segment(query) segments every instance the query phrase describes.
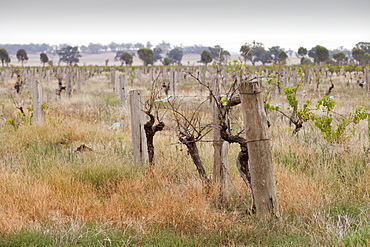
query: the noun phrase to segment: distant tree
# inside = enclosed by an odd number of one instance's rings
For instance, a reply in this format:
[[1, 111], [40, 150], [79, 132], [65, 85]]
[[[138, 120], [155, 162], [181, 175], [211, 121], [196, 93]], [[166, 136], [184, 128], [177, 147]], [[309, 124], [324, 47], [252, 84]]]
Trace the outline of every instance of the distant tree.
[[103, 51], [103, 46], [101, 44], [97, 43], [98, 44], [90, 43], [89, 42], [88, 49], [89, 53], [95, 54], [99, 54], [101, 51], [102, 49]]
[[217, 45], [213, 47], [208, 47], [209, 50], [212, 56], [212, 58], [215, 62], [220, 63], [227, 62], [228, 58], [230, 55], [230, 53], [226, 50], [225, 50], [219, 45]]
[[288, 56], [285, 51], [281, 50], [279, 53], [278, 57], [279, 61], [284, 62], [287, 60]]
[[168, 53], [171, 49], [171, 44], [163, 40], [162, 41], [161, 43], [157, 44], [155, 48], [161, 48], [162, 52], [164, 53]]
[[333, 53], [333, 58], [335, 59], [338, 64], [342, 64], [346, 63], [348, 59], [344, 53], [345, 52], [338, 52], [334, 54]]
[[116, 52], [118, 47], [120, 46], [116, 43], [112, 42], [111, 42], [108, 46], [112, 52]]
[[45, 52], [51, 49], [51, 46], [47, 44], [44, 43], [40, 44], [36, 44], [30, 43], [32, 44], [0, 44], [0, 45], [2, 48], [7, 50], [9, 54], [16, 54], [16, 52], [20, 49], [24, 49], [30, 54], [35, 54], [41, 52]]
[[245, 64], [247, 60], [248, 60], [252, 61], [252, 57], [253, 58], [251, 50], [252, 50], [252, 46], [248, 44], [244, 44], [246, 45], [242, 45], [240, 49], [241, 56], [243, 57], [244, 61]]
[[[279, 57], [281, 51], [283, 51], [283, 49], [279, 46], [271, 46], [273, 47], [269, 48], [269, 54], [270, 52], [271, 60], [273, 60], [276, 64], [276, 62], [281, 61]], [[287, 54], [284, 51], [285, 55]]]
[[328, 49], [322, 46], [318, 45], [316, 47], [316, 52], [315, 57], [319, 63], [326, 62], [329, 58], [329, 53]]
[[207, 50], [203, 50], [203, 52], [201, 54], [201, 58], [200, 62], [205, 64], [206, 65], [211, 62], [212, 62], [213, 58], [212, 60], [212, 56], [211, 52]]
[[152, 48], [153, 46], [149, 40], [146, 45], [146, 48]]
[[352, 51], [352, 56], [355, 60], [359, 62], [359, 64], [365, 64], [365, 51], [363, 49], [359, 48], [353, 48]]
[[137, 43], [133, 45], [134, 48], [139, 49], [146, 47], [141, 43], [137, 42]]
[[109, 46], [107, 45], [102, 45], [102, 49], [104, 52], [108, 52]]
[[360, 48], [360, 49], [364, 50], [365, 53], [369, 53], [370, 55], [370, 42], [360, 42], [356, 44], [356, 48]]
[[59, 57], [60, 62], [64, 62], [68, 64], [68, 65], [72, 65], [74, 63], [78, 63], [81, 56], [80, 54], [77, 46], [73, 47], [71, 46], [67, 46], [57, 51], [57, 53]]
[[222, 50], [220, 56], [220, 62], [223, 63], [228, 63], [228, 60], [231, 55], [229, 52], [230, 51], [224, 50]]
[[294, 53], [295, 55], [295, 52], [291, 49], [289, 48], [286, 52], [287, 55], [289, 56], [293, 56]]
[[46, 50], [47, 53], [52, 55], [54, 57], [57, 53], [56, 52], [58, 48], [56, 45], [52, 45], [54, 46], [49, 46], [49, 49]]
[[47, 62], [48, 64], [49, 59], [46, 53], [40, 53], [40, 60], [42, 64], [43, 62], [43, 65], [44, 67]]
[[302, 58], [306, 57], [307, 55], [307, 49], [303, 47], [299, 47], [298, 52], [299, 57]]
[[121, 57], [124, 52], [122, 51], [117, 51], [115, 56], [114, 59], [116, 61], [121, 61]]
[[20, 60], [23, 68], [24, 61], [27, 61], [29, 59], [27, 53], [24, 49], [19, 49], [16, 54], [16, 56], [19, 62]]
[[257, 46], [252, 49], [253, 58], [252, 60], [253, 66], [256, 62], [260, 61], [263, 64], [269, 63], [271, 61], [272, 57], [270, 52], [266, 50], [265, 49], [262, 43], [257, 43]]
[[182, 49], [178, 48], [176, 48], [172, 49], [168, 54], [168, 57], [171, 59], [172, 63], [175, 63], [179, 65], [181, 64], [182, 56], [183, 58], [183, 53]]
[[153, 49], [154, 55], [154, 60], [153, 58], [154, 62], [155, 62], [162, 59], [161, 53], [162, 55], [162, 49], [159, 47], [157, 47]]
[[136, 52], [138, 53], [138, 57], [143, 61], [145, 67], [146, 66], [150, 64], [153, 64], [154, 58], [154, 53], [151, 49], [147, 48], [141, 48]]
[[346, 57], [351, 57], [352, 55], [352, 54], [351, 50], [347, 49], [342, 46], [339, 46], [341, 47], [331, 50], [329, 50], [330, 57], [334, 57], [332, 56], [336, 53], [342, 52], [344, 53]]
[[132, 65], [133, 61], [133, 55], [127, 52], [123, 52], [125, 53], [122, 53], [121, 57], [120, 57], [123, 64], [124, 61], [126, 65]]
[[308, 52], [308, 56], [314, 59], [314, 63], [319, 64], [319, 63], [327, 61], [329, 58], [329, 52], [325, 47], [318, 45], [312, 48]]
[[314, 62], [317, 63], [316, 56], [316, 47], [311, 48], [308, 52], [308, 56], [313, 59], [314, 59]]
[[80, 47], [80, 51], [83, 53], [89, 53], [89, 50], [87, 46], [83, 45]]
[[364, 54], [365, 62], [366, 64], [370, 64], [370, 53], [366, 53]]
[[167, 66], [171, 64], [172, 63], [172, 59], [168, 57], [167, 57], [163, 59], [162, 64], [165, 66]]
[[207, 49], [207, 47], [206, 46], [198, 45], [194, 45], [192, 46], [187, 46], [183, 47], [184, 54], [185, 53], [199, 54], [200, 55], [203, 51]]
[[304, 57], [302, 57], [300, 61], [301, 64], [304, 65], [313, 64], [311, 60], [311, 59]]
[[208, 47], [208, 48], [211, 53], [213, 60], [220, 61], [220, 55], [223, 49], [220, 45], [217, 45], [213, 47]]
[[9, 64], [11, 60], [8, 53], [6, 49], [0, 49], [0, 59], [2, 63], [2, 67], [4, 67], [4, 63], [8, 64], [8, 62]]

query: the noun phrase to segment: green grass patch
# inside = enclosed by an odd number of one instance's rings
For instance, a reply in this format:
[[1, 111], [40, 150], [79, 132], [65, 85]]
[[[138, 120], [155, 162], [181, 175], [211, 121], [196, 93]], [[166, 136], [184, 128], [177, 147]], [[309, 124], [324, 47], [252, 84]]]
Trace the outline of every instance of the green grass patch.
[[125, 231], [117, 228], [100, 227], [92, 224], [77, 223], [71, 223], [64, 226], [60, 225], [47, 227], [33, 231], [23, 231], [5, 236], [0, 239], [0, 246], [5, 247], [51, 247], [58, 246], [62, 247], [66, 246], [70, 247], [77, 246], [89, 246], [93, 247], [110, 246], [114, 247], [117, 246], [130, 246], [135, 245], [135, 238]]

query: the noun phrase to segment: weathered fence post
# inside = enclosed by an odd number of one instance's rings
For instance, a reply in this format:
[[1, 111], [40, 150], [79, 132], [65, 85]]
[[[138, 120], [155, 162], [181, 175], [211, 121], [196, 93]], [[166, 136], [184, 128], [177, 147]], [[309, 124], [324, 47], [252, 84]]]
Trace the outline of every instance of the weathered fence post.
[[114, 91], [117, 94], [121, 93], [120, 92], [120, 82], [119, 77], [121, 73], [120, 72], [116, 70], [114, 74], [114, 85], [113, 83]]
[[27, 76], [28, 86], [29, 91], [32, 91], [32, 83], [34, 80], [35, 68], [32, 68], [28, 71]]
[[229, 182], [229, 171], [228, 154], [228, 150], [229, 144], [221, 138], [220, 129], [220, 120], [221, 122], [220, 116], [221, 112], [216, 101], [219, 99], [220, 91], [219, 77], [217, 74], [213, 81], [212, 89], [212, 93], [215, 97], [211, 99], [213, 119], [213, 132], [214, 140], [213, 144], [214, 150], [214, 161], [213, 174], [213, 178], [216, 184], [220, 186], [220, 190], [223, 195], [227, 195], [228, 188]]
[[298, 70], [296, 67], [293, 71], [292, 69], [292, 83], [295, 88], [297, 86], [298, 78]]
[[364, 70], [364, 82], [366, 82], [366, 91], [369, 92], [370, 92], [370, 86], [369, 88], [370, 78], [370, 72], [368, 67], [365, 67]]
[[125, 74], [120, 74], [119, 78], [120, 84], [120, 99], [121, 105], [125, 110], [127, 106], [127, 92], [128, 86]]
[[0, 86], [3, 87], [4, 87], [5, 83], [5, 71], [4, 70], [0, 70]]
[[73, 70], [74, 69], [70, 68], [66, 70], [66, 75], [65, 79], [66, 87], [66, 94], [70, 97], [72, 96], [73, 88]]
[[286, 68], [284, 68], [282, 73], [283, 79], [283, 87], [288, 87], [288, 73]]
[[167, 68], [165, 67], [163, 67], [162, 72], [162, 81], [165, 82], [166, 82], [167, 78]]
[[42, 104], [42, 85], [38, 80], [34, 80], [29, 84], [32, 84], [32, 90], [33, 108], [33, 114], [34, 122], [37, 123], [42, 123], [43, 119]]
[[116, 73], [115, 72], [115, 68], [110, 68], [110, 77], [112, 86], [115, 91], [114, 86], [115, 88], [115, 77]]
[[153, 70], [155, 69], [151, 68], [149, 70], [149, 79], [150, 83], [153, 83], [154, 81], [154, 71]]
[[82, 70], [80, 69], [75, 68], [74, 70], [76, 71], [74, 72], [75, 76], [76, 90], [78, 92], [82, 91], [81, 90], [81, 76]]
[[255, 201], [257, 217], [261, 219], [268, 218], [278, 215], [278, 205], [274, 175], [273, 169], [272, 158], [266, 114], [264, 108], [262, 90], [258, 80], [251, 81], [243, 82], [240, 85], [240, 94], [244, 119], [245, 123], [246, 137], [248, 150], [252, 188]]
[[4, 70], [4, 86], [6, 81], [7, 82], [10, 80], [11, 76], [11, 69], [7, 68]]
[[145, 90], [131, 90], [130, 93], [131, 117], [131, 124], [132, 140], [134, 155], [134, 163], [137, 165], [144, 165], [148, 162], [149, 158], [148, 159], [147, 144], [144, 126], [146, 118], [144, 111], [145, 99], [144, 100]]
[[46, 85], [49, 86], [50, 84], [50, 74], [51, 76], [50, 71], [51, 73], [50, 69], [47, 69], [46, 72]]
[[136, 71], [138, 82], [140, 85], [142, 82], [142, 71], [139, 67]]
[[177, 82], [176, 74], [176, 70], [173, 68], [171, 68], [170, 75], [170, 96], [171, 94], [174, 98], [176, 96], [177, 86], [176, 80]]

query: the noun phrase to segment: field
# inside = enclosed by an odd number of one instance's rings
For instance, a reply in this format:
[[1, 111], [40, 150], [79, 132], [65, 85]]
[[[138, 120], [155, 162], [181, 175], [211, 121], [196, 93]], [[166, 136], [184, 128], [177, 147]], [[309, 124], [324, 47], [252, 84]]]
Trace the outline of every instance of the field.
[[[134, 165], [130, 118], [130, 113], [122, 108], [119, 95], [112, 90], [109, 68], [101, 67], [95, 73], [81, 81], [81, 88], [68, 97], [63, 90], [60, 97], [54, 93], [59, 84], [53, 73], [48, 86], [43, 77], [44, 122], [32, 123], [32, 98], [27, 84], [22, 87], [19, 95], [15, 90], [16, 76], [11, 77], [0, 85], [0, 171], [0, 246], [331, 246], [367, 246], [370, 241], [370, 144], [370, 128], [367, 119], [348, 126], [348, 139], [339, 143], [328, 141], [312, 121], [307, 121], [296, 135], [291, 135], [294, 128], [282, 115], [275, 111], [268, 113], [269, 128], [280, 213], [279, 217], [264, 221], [247, 213], [251, 202], [249, 190], [240, 177], [234, 162], [239, 151], [238, 144], [231, 144], [229, 150], [230, 173], [231, 181], [227, 198], [221, 198], [217, 189], [202, 182], [185, 147], [179, 143], [174, 117], [163, 102], [157, 113], [166, 124], [163, 131], [157, 132], [154, 138], [155, 154], [155, 166], [151, 169]], [[357, 82], [363, 72], [353, 72], [353, 79], [349, 79], [349, 71], [346, 76], [336, 73], [331, 79], [335, 86], [331, 93], [336, 102], [334, 122], [363, 105], [369, 106], [369, 94], [365, 87], [360, 87]], [[199, 103], [207, 99], [209, 92], [201, 88], [196, 80], [190, 76], [179, 76], [176, 101], [187, 114], [192, 114]], [[299, 87], [297, 97], [300, 108], [308, 98], [314, 102], [312, 108], [327, 91], [331, 84], [329, 77], [322, 77], [319, 83], [306, 83]], [[213, 159], [212, 132], [198, 143], [200, 154], [208, 174], [212, 174]], [[126, 71], [128, 77], [132, 76], [129, 85], [130, 89], [145, 89], [149, 93], [152, 87], [147, 70], [143, 68], [142, 83], [138, 82], [132, 71]], [[276, 92], [268, 101], [274, 105], [280, 105], [284, 111], [289, 112], [286, 94]], [[209, 102], [197, 109], [202, 124], [211, 123], [212, 119]], [[236, 106], [234, 112], [235, 131], [242, 124], [240, 107]], [[252, 75], [265, 69], [261, 67], [247, 67]], [[262, 78], [262, 84], [267, 92], [270, 85]], [[80, 151], [75, 150], [83, 144], [91, 148]], [[194, 71], [197, 66], [175, 68]], [[211, 82], [212, 73], [207, 73], [205, 83]], [[112, 128], [114, 123], [121, 123], [119, 128]], [[163, 68], [156, 67], [155, 76]], [[229, 85], [233, 81], [231, 76], [227, 78]], [[162, 98], [166, 95], [162, 92], [156, 96]], [[157, 78], [158, 85], [162, 84], [161, 77]], [[231, 75], [233, 70], [223, 70]], [[85, 71], [93, 69], [84, 66]]]

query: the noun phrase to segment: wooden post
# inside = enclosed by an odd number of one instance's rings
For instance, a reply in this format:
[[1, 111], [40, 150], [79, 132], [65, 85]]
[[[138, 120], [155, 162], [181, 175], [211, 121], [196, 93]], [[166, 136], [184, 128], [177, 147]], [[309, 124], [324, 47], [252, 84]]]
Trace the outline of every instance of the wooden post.
[[128, 84], [127, 83], [126, 76], [125, 74], [121, 74], [119, 77], [120, 83], [120, 101], [123, 108], [126, 109], [127, 101]]
[[34, 80], [34, 74], [35, 68], [31, 68], [28, 72], [27, 77], [27, 81], [31, 82], [29, 83], [28, 84], [29, 91], [32, 91], [32, 83]]
[[274, 175], [273, 169], [271, 149], [266, 115], [263, 102], [263, 98], [261, 86], [258, 80], [254, 80], [252, 81], [242, 82], [240, 85], [240, 94], [244, 119], [245, 123], [246, 137], [248, 150], [252, 188], [255, 201], [257, 217], [261, 219], [270, 218], [278, 215], [278, 205]]
[[72, 85], [73, 77], [73, 71], [72, 69], [68, 69], [67, 71], [66, 69], [66, 76], [65, 80], [66, 86], [66, 93], [69, 97], [73, 95], [72, 94], [73, 88], [72, 87], [73, 83]]
[[364, 72], [364, 80], [362, 81], [366, 82], [366, 91], [369, 92], [370, 75], [370, 72], [368, 67], [365, 67]]
[[49, 86], [50, 84], [50, 69], [47, 69], [46, 72], [46, 85]]
[[298, 79], [298, 69], [294, 69], [292, 72], [292, 83], [294, 87], [297, 85]]
[[81, 91], [81, 75], [82, 71], [81, 69], [77, 69], [76, 67], [74, 74], [75, 72], [76, 84], [76, 91], [79, 92]]
[[32, 83], [32, 94], [33, 104], [34, 112], [33, 110], [34, 123], [40, 123], [43, 121], [42, 102], [42, 84], [37, 80], [35, 80], [30, 83], [31, 85]]
[[162, 81], [165, 82], [166, 82], [167, 78], [167, 68], [165, 67], [163, 67], [162, 74]]
[[144, 98], [145, 90], [131, 90], [130, 93], [131, 117], [131, 124], [132, 140], [134, 155], [134, 163], [137, 165], [143, 165], [147, 164], [148, 160], [147, 144], [144, 126], [146, 118], [144, 111], [143, 113], [145, 103]]
[[37, 70], [39, 75], [39, 81], [42, 85], [44, 71], [42, 67], [41, 68], [37, 68], [39, 69]]
[[10, 79], [11, 75], [11, 69], [7, 68], [6, 68], [4, 72], [5, 83], [6, 81], [7, 83]]
[[213, 141], [214, 154], [213, 178], [215, 182], [220, 188], [221, 194], [226, 195], [227, 197], [227, 193], [229, 186], [229, 173], [228, 152], [229, 144], [221, 138], [220, 129], [220, 109], [219, 109], [216, 101], [219, 97], [220, 91], [220, 82], [219, 77], [217, 74], [213, 81], [212, 92], [215, 98], [211, 98], [212, 109], [213, 119], [213, 135], [214, 143]]
[[141, 84], [142, 82], [142, 72], [140, 68], [139, 67], [136, 71], [137, 73], [138, 83]]
[[154, 75], [153, 68], [150, 68], [149, 71], [149, 79], [150, 83], [153, 83], [154, 81]]
[[114, 92], [118, 94], [120, 93], [120, 78], [119, 80], [120, 73], [119, 71], [115, 71], [114, 76], [114, 82], [113, 86], [114, 88]]
[[114, 68], [110, 68], [110, 75], [111, 83], [114, 88], [115, 85], [115, 69]]
[[304, 70], [304, 75], [305, 75], [303, 84], [304, 83], [306, 85], [307, 85], [309, 81], [309, 78], [310, 74], [309, 76], [310, 70], [309, 69], [304, 69], [303, 72]]
[[5, 86], [5, 71], [4, 70], [0, 70], [0, 86], [3, 87]]
[[288, 75], [286, 69], [287, 68], [284, 68], [283, 73], [283, 85], [284, 83], [283, 87], [288, 87]]
[[170, 75], [170, 96], [171, 94], [174, 98], [176, 95], [176, 90], [177, 92], [176, 87], [177, 89], [176, 82], [176, 72], [174, 68], [171, 68]]

